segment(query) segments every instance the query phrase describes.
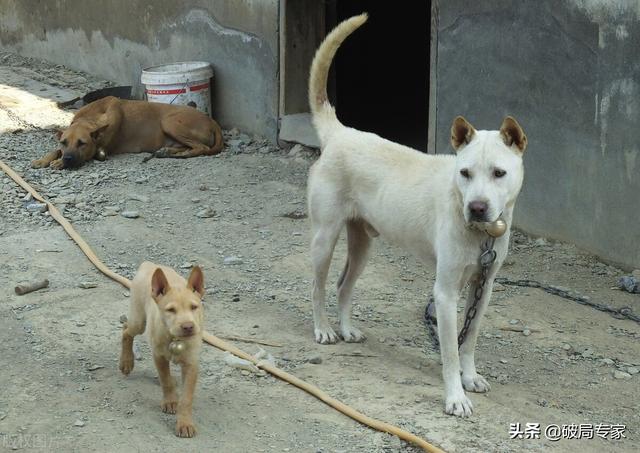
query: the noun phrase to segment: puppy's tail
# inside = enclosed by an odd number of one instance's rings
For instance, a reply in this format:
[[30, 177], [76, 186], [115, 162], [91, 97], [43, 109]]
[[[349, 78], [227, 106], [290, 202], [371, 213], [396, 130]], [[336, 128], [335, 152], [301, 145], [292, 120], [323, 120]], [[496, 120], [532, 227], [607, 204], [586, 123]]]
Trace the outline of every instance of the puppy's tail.
[[340, 45], [349, 35], [366, 22], [368, 17], [366, 13], [345, 20], [332, 30], [319, 47], [312, 62], [309, 81], [309, 101], [314, 125], [320, 139], [322, 146], [324, 146], [331, 131], [338, 122], [334, 109], [329, 102], [327, 94], [327, 82], [329, 70], [333, 59]]

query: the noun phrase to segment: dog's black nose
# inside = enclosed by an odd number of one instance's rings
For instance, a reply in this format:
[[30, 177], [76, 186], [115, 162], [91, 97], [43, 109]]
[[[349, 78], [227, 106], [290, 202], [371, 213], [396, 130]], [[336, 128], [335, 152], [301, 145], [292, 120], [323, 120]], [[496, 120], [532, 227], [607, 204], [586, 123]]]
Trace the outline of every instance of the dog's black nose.
[[185, 335], [189, 335], [193, 334], [194, 330], [194, 324], [191, 322], [187, 322], [181, 325], [183, 332]]
[[64, 155], [62, 156], [62, 160], [63, 162], [65, 167], [71, 167], [75, 165], [76, 160], [74, 156], [72, 155]]
[[481, 221], [485, 221], [488, 209], [488, 204], [483, 201], [474, 201], [469, 204], [469, 211], [473, 220]]

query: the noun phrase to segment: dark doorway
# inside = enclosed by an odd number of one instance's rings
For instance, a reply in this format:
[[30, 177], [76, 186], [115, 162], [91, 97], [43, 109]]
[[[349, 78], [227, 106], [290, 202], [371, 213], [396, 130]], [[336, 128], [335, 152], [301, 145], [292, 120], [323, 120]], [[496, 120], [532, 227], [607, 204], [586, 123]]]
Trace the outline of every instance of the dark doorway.
[[328, 31], [337, 23], [349, 17], [366, 11], [370, 15], [367, 23], [349, 37], [341, 47], [335, 59], [332, 84], [338, 116], [342, 123], [348, 126], [375, 133], [385, 138], [426, 152], [429, 108], [429, 75], [430, 53], [431, 9], [430, 1], [397, 2], [379, 1], [336, 0], [328, 3], [327, 19]]

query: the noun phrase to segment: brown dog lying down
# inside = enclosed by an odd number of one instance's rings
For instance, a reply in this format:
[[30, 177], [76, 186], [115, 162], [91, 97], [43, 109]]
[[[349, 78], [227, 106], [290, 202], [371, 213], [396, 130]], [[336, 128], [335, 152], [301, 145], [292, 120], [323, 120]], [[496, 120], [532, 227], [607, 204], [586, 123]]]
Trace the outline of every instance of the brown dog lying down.
[[76, 167], [93, 158], [104, 160], [107, 155], [125, 153], [153, 152], [155, 157], [167, 157], [182, 158], [218, 154], [223, 148], [222, 132], [219, 125], [205, 114], [191, 107], [141, 101], [123, 100], [110, 96], [93, 102], [82, 108], [75, 114], [70, 126], [65, 131], [58, 131], [57, 137], [60, 144], [59, 148], [32, 162], [32, 168], [43, 168], [49, 166], [56, 169]]
[[[133, 338], [147, 330], [153, 355], [163, 393], [162, 412], [173, 414], [177, 412], [176, 435], [180, 437], [193, 437], [196, 431], [192, 418], [192, 404], [198, 373], [204, 315], [201, 299], [204, 293], [204, 279], [200, 267], [194, 267], [187, 281], [170, 268], [156, 265], [150, 262], [143, 262], [131, 284], [131, 289], [129, 315], [122, 334], [122, 347], [119, 366], [122, 373], [127, 375], [134, 369]], [[182, 391], [179, 401], [176, 389], [176, 382], [170, 371], [170, 361], [180, 365], [182, 370]]]

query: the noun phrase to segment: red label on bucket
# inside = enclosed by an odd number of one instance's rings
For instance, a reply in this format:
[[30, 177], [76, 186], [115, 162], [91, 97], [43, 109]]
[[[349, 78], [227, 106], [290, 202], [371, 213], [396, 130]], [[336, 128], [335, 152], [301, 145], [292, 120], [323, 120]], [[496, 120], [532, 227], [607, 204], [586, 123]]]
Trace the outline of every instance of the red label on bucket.
[[189, 87], [189, 89], [191, 92], [198, 91], [200, 90], [209, 88], [209, 83], [203, 83], [205, 84], [196, 85]]
[[146, 93], [154, 95], [162, 95], [177, 94], [181, 94], [186, 93], [186, 89], [182, 89], [161, 90], [155, 89], [148, 89], [147, 88]]

